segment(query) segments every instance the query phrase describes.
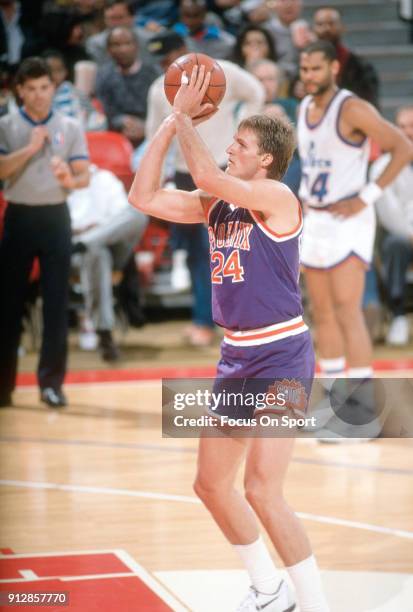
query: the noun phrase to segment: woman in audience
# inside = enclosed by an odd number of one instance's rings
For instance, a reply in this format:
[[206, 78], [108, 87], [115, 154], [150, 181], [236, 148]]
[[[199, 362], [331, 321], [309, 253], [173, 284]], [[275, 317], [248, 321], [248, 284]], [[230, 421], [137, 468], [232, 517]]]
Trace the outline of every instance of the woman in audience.
[[232, 61], [245, 69], [250, 63], [259, 59], [269, 59], [273, 61], [278, 61], [273, 39], [266, 29], [256, 25], [247, 25], [237, 37], [232, 57]]

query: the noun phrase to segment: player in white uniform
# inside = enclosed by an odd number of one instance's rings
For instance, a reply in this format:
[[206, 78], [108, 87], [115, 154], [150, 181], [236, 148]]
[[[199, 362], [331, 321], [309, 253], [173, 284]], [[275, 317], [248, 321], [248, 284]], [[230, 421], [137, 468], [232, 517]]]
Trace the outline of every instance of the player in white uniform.
[[[303, 171], [300, 194], [306, 212], [301, 255], [315, 326], [320, 364], [324, 375], [341, 376], [347, 363], [349, 378], [369, 378], [372, 374], [372, 350], [361, 307], [366, 270], [372, 259], [375, 228], [374, 204], [386, 186], [392, 182], [404, 165], [413, 158], [413, 150], [408, 141], [397, 128], [382, 118], [373, 106], [343, 89], [338, 89], [334, 82], [340, 68], [334, 47], [327, 41], [318, 41], [311, 44], [301, 53], [300, 72], [307, 94], [301, 105], [298, 123], [298, 142]], [[390, 161], [375, 183], [366, 183], [370, 136], [378, 143], [381, 149], [390, 153]]]

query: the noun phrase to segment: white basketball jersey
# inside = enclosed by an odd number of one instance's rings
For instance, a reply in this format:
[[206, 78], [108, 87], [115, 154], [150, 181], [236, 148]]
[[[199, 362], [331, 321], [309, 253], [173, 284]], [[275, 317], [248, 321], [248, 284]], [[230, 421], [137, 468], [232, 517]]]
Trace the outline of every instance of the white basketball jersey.
[[311, 125], [308, 120], [308, 108], [313, 96], [306, 96], [301, 104], [298, 121], [298, 145], [302, 168], [302, 176], [299, 193], [302, 201], [314, 207], [323, 207], [345, 198], [355, 196], [365, 184], [367, 179], [367, 170], [370, 146], [367, 137], [359, 146], [345, 139], [339, 132], [339, 122], [341, 110], [344, 102], [347, 98], [354, 95], [349, 90], [341, 89], [335, 95], [330, 102], [321, 120], [317, 124]]

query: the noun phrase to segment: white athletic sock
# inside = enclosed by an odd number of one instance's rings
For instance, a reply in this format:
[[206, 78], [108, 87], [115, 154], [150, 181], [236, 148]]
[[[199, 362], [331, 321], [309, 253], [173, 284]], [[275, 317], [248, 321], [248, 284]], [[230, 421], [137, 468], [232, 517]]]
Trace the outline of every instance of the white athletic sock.
[[374, 373], [372, 367], [370, 366], [366, 366], [368, 367], [360, 367], [354, 368], [350, 367], [348, 370], [348, 378], [360, 378], [365, 379], [372, 378]]
[[280, 572], [277, 569], [273, 561], [261, 536], [254, 542], [247, 545], [233, 545], [244, 564], [247, 570], [253, 585], [259, 592], [266, 594], [271, 594], [276, 591], [282, 579]]
[[336, 358], [330, 359], [319, 359], [319, 364], [321, 371], [321, 375], [322, 379], [321, 383], [326, 390], [330, 391], [333, 384], [336, 378], [342, 378], [346, 376], [345, 368], [346, 366], [346, 361], [344, 356]]
[[320, 368], [322, 372], [323, 377], [341, 377], [345, 371], [346, 361], [344, 356], [336, 358], [330, 359], [319, 358], [319, 362]]
[[300, 608], [300, 612], [330, 612], [330, 610], [323, 591], [319, 569], [314, 556], [313, 555], [295, 565], [286, 568], [295, 587], [298, 603]]

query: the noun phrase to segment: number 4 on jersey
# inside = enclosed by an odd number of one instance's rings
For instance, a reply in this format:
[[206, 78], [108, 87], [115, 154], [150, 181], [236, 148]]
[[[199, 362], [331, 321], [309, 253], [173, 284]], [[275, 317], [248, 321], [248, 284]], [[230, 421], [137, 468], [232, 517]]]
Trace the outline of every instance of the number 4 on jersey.
[[233, 250], [225, 262], [224, 255], [219, 251], [214, 251], [211, 257], [211, 262], [216, 264], [212, 271], [211, 281], [215, 284], [223, 284], [223, 277], [231, 277], [233, 283], [238, 282], [242, 282], [244, 279], [244, 269], [240, 263], [239, 250]]
[[316, 196], [321, 203], [324, 197], [328, 193], [327, 184], [330, 172], [320, 172], [314, 182], [311, 189], [311, 196]]

